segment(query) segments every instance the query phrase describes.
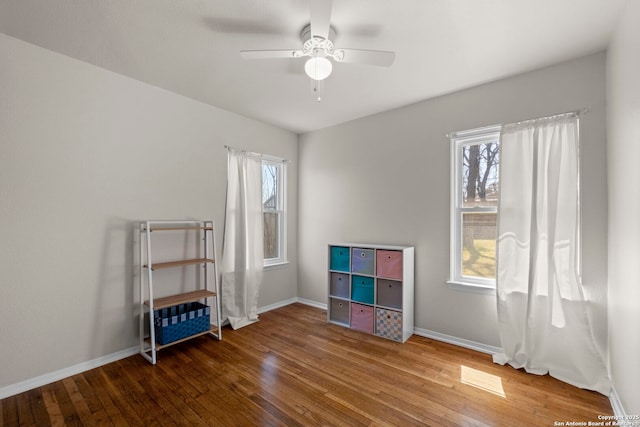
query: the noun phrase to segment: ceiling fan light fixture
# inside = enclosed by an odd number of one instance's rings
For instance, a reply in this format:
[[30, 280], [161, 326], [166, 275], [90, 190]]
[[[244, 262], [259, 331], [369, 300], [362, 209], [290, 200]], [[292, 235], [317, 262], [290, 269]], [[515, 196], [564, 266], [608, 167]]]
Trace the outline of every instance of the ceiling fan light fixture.
[[308, 76], [312, 79], [317, 80], [323, 80], [331, 74], [332, 70], [332, 62], [325, 57], [312, 57], [306, 61], [305, 66], [305, 71]]

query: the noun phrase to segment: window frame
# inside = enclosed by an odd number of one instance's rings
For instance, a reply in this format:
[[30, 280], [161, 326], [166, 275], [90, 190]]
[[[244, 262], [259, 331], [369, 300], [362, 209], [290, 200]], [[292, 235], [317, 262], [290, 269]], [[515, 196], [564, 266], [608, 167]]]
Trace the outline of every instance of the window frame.
[[286, 204], [286, 169], [287, 161], [279, 158], [263, 155], [261, 160], [263, 174], [265, 165], [275, 166], [278, 172], [276, 180], [276, 206], [272, 209], [265, 209], [264, 203], [262, 206], [263, 218], [265, 213], [275, 213], [277, 216], [278, 232], [277, 236], [278, 244], [278, 257], [272, 258], [264, 258], [264, 267], [272, 267], [288, 263], [287, 252], [287, 235]]
[[463, 207], [462, 182], [463, 182], [462, 147], [477, 144], [492, 139], [500, 140], [501, 124], [452, 133], [450, 137], [450, 147], [451, 151], [450, 158], [451, 165], [450, 174], [451, 185], [450, 194], [450, 271], [447, 283], [450, 288], [460, 290], [482, 293], [495, 294], [496, 284], [496, 278], [491, 279], [462, 275], [462, 249], [463, 240], [462, 219], [464, 213], [470, 213], [497, 212], [498, 207]]

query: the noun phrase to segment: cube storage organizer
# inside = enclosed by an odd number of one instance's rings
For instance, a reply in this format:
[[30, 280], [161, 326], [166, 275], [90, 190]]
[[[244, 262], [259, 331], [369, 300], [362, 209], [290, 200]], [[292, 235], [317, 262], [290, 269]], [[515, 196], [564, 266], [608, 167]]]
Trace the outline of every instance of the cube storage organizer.
[[156, 339], [159, 344], [165, 345], [170, 343], [210, 329], [210, 307], [198, 302], [189, 302], [154, 311], [154, 322]]
[[358, 243], [360, 244], [331, 244], [328, 249], [329, 266], [328, 281], [328, 321], [332, 323], [400, 342], [404, 342], [413, 334], [414, 324], [414, 248], [409, 246], [374, 245]]

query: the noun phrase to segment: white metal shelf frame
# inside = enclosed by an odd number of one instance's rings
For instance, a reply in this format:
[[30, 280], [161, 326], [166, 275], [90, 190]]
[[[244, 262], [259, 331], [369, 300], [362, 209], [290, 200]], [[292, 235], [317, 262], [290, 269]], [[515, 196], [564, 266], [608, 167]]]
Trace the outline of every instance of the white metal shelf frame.
[[[220, 295], [216, 257], [215, 236], [214, 222], [209, 220], [166, 220], [162, 221], [145, 221], [140, 223], [139, 260], [139, 322], [140, 354], [151, 363], [155, 365], [157, 361], [157, 352], [162, 348], [188, 340], [205, 334], [209, 334], [218, 340], [222, 340]], [[211, 316], [215, 318], [208, 331], [202, 332], [168, 344], [161, 345], [156, 342], [154, 322], [154, 310], [183, 303], [203, 300], [209, 303]], [[152, 255], [152, 232], [170, 232], [172, 231], [200, 231], [204, 254], [204, 258], [186, 259], [175, 261], [154, 263]], [[161, 298], [154, 298], [153, 277], [154, 270], [177, 267], [181, 267], [201, 264], [204, 270], [204, 287], [190, 292], [181, 293]], [[149, 338], [144, 335], [144, 316], [148, 311]]]

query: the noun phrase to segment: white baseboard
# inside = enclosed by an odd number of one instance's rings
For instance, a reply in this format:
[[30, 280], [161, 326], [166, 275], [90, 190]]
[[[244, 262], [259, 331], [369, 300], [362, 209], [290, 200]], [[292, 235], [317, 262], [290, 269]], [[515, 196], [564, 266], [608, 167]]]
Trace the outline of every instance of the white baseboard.
[[295, 297], [290, 299], [282, 301], [276, 303], [261, 307], [258, 308], [257, 313], [259, 314], [283, 307], [291, 304], [297, 302], [297, 297], [296, 299]]
[[320, 303], [312, 300], [301, 298], [297, 298], [297, 302], [313, 307], [318, 308], [323, 310], [327, 310], [327, 304], [325, 303]]
[[612, 385], [609, 397], [610, 402], [615, 416], [622, 420], [626, 419], [626, 413], [623, 407], [619, 397], [614, 387]]
[[295, 297], [290, 299], [282, 301], [272, 304], [258, 308], [258, 314], [266, 312], [289, 305], [295, 303], [299, 303], [325, 310], [328, 308], [326, 304], [319, 303], [315, 301], [302, 298]]
[[414, 328], [414, 334], [425, 337], [466, 348], [480, 352], [490, 354], [502, 353], [502, 348], [492, 346], [477, 342], [456, 337], [420, 328]]
[[0, 400], [8, 397], [69, 377], [98, 367], [103, 365], [117, 361], [138, 353], [140, 348], [137, 346], [103, 356], [46, 374], [22, 381], [18, 383], [0, 388]]

